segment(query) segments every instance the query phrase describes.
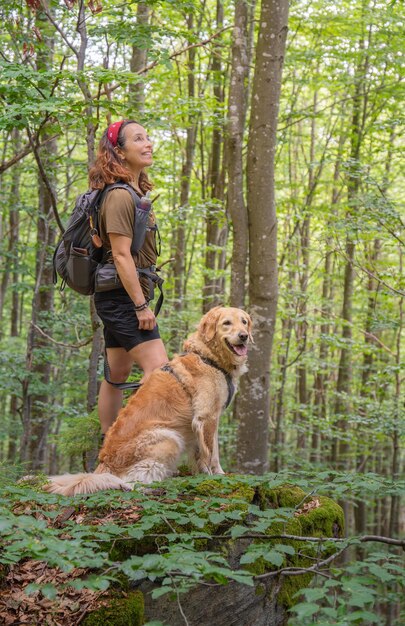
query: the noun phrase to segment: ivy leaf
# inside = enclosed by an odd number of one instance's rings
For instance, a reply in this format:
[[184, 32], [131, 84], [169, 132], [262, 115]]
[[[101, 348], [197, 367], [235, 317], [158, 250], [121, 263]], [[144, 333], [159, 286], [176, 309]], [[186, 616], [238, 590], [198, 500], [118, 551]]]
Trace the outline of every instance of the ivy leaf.
[[200, 517], [196, 515], [191, 515], [189, 519], [190, 522], [196, 527], [200, 529], [204, 527], [206, 524], [206, 519]]
[[232, 526], [230, 533], [231, 537], [235, 539], [242, 536], [251, 530], [245, 526], [237, 525], [233, 527]]
[[267, 563], [268, 562], [278, 567], [282, 565], [284, 560], [284, 556], [275, 550], [271, 550], [271, 551], [265, 553], [264, 552], [263, 557]]
[[376, 615], [368, 611], [355, 611], [352, 613], [348, 613], [345, 617], [346, 622], [353, 622], [365, 624], [381, 624], [381, 619], [379, 615]]
[[132, 526], [134, 527], [128, 527], [126, 531], [128, 536], [135, 539], [141, 539], [143, 538], [145, 534], [144, 529], [141, 528], [137, 526]]
[[44, 597], [50, 600], [54, 600], [57, 596], [57, 588], [52, 583], [47, 583], [43, 585], [34, 583], [32, 583], [26, 586], [25, 593], [29, 595], [36, 592], [36, 591], [40, 591]]
[[298, 619], [302, 619], [304, 618], [311, 617], [316, 614], [319, 610], [318, 605], [314, 603], [310, 603], [304, 602], [306, 603], [301, 603], [290, 609], [296, 614]]
[[168, 593], [173, 591], [173, 587], [171, 586], [160, 586], [160, 587], [153, 589], [151, 595], [152, 599], [156, 599]]
[[225, 514], [223, 513], [214, 512], [209, 514], [209, 521], [213, 524], [218, 524], [224, 521], [225, 517]]
[[276, 550], [280, 552], [282, 552], [286, 554], [293, 555], [295, 554], [295, 550], [293, 546], [282, 544], [276, 544], [275, 547]]

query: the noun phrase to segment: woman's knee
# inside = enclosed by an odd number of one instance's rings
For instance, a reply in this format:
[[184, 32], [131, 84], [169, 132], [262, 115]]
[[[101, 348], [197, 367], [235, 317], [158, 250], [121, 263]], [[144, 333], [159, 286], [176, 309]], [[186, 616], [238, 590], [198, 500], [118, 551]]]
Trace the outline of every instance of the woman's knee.
[[110, 369], [109, 376], [111, 382], [118, 383], [125, 382], [130, 374], [132, 369], [132, 365], [129, 366], [125, 364], [119, 364], [110, 365]]

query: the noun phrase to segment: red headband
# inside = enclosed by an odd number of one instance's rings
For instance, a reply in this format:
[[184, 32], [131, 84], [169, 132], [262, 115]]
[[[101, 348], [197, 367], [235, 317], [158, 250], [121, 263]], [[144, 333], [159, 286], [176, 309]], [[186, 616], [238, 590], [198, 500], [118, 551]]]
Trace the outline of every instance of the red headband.
[[112, 123], [108, 128], [107, 132], [107, 136], [109, 140], [113, 147], [116, 147], [119, 133], [121, 127], [125, 120], [121, 120], [123, 121]]

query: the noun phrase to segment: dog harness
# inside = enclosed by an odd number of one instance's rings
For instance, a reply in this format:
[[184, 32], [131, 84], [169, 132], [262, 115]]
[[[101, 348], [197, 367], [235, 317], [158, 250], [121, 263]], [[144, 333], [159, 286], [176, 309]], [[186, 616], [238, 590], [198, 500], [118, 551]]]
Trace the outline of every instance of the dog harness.
[[[235, 392], [235, 386], [229, 373], [220, 366], [214, 361], [208, 357], [204, 357], [195, 352], [188, 352], [178, 355], [181, 357], [186, 356], [189, 354], [195, 354], [206, 364], [220, 371], [224, 376], [227, 384], [228, 390], [228, 396], [224, 408], [227, 408], [230, 404], [232, 400], [233, 396]], [[174, 370], [169, 363], [159, 368], [163, 371], [165, 371], [173, 375], [187, 393], [188, 395], [192, 395], [190, 393], [178, 375]]]

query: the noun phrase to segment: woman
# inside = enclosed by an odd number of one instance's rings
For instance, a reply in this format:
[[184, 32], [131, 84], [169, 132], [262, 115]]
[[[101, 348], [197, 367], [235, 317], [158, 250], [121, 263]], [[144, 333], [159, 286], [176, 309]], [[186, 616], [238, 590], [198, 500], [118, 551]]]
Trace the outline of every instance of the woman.
[[[164, 345], [160, 337], [154, 313], [148, 306], [149, 286], [147, 279], [140, 281], [135, 267], [143, 268], [155, 265], [157, 255], [154, 230], [148, 230], [141, 250], [133, 258], [131, 251], [134, 223], [134, 202], [129, 190], [118, 188], [107, 192], [101, 204], [99, 220], [100, 234], [104, 250], [111, 255], [123, 287], [95, 294], [95, 306], [104, 326], [104, 337], [111, 382], [120, 383], [127, 379], [135, 362], [142, 369], [145, 375], [166, 363], [168, 359]], [[131, 185], [140, 197], [153, 188], [144, 169], [152, 164], [152, 144], [144, 128], [134, 120], [125, 120], [110, 125], [101, 138], [96, 161], [89, 174], [92, 189], [102, 189], [107, 185], [120, 181]], [[122, 391], [103, 380], [100, 389], [98, 407], [102, 431], [104, 435], [116, 418], [122, 404]], [[154, 224], [154, 217], [151, 213], [150, 221]]]

